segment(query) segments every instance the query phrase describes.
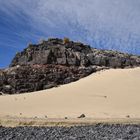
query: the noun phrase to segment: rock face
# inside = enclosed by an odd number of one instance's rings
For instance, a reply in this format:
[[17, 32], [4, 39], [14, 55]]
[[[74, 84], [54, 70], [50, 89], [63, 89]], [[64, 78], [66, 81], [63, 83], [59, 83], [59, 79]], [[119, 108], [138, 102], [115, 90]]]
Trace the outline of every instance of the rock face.
[[31, 65], [26, 66], [22, 66], [16, 67], [18, 66], [8, 68], [3, 72], [6, 77], [4, 78], [7, 80], [0, 80], [1, 84], [0, 86], [1, 88], [1, 92], [9, 94], [19, 93], [36, 91], [44, 89], [52, 88], [53, 87], [57, 87], [58, 85], [65, 84], [75, 81], [90, 74], [95, 71], [96, 71], [96, 68], [94, 67], [90, 67], [86, 69], [85, 68], [75, 67], [70, 67], [59, 65], [54, 65], [48, 64], [50, 65], [35, 65], [29, 66]]
[[55, 87], [59, 85], [66, 84], [78, 80], [83, 77], [87, 76], [92, 73], [103, 69], [112, 68], [120, 68], [140, 66], [140, 57], [132, 55], [121, 53], [116, 51], [98, 50], [90, 47], [79, 42], [68, 41], [70, 40], [65, 41], [61, 39], [48, 39], [48, 41], [43, 41], [37, 45], [33, 45], [31, 44], [25, 49], [21, 52], [16, 54], [16, 55], [12, 61], [9, 68], [4, 70], [0, 70], [0, 93], [3, 94], [3, 93], [10, 94], [29, 92], [41, 90], [50, 88]]
[[103, 66], [115, 68], [123, 68], [129, 66], [136, 66], [140, 65], [140, 57], [122, 53], [115, 51], [98, 50], [90, 47], [90, 46], [82, 44], [83, 43], [70, 41], [64, 44], [62, 39], [50, 39], [47, 41], [42, 41], [42, 43], [35, 45], [30, 44], [25, 50], [19, 53], [17, 53], [10, 66], [11, 67], [18, 65], [30, 65], [37, 64], [41, 65], [52, 64], [56, 65], [75, 66], [83, 66], [87, 67], [91, 65]]
[[72, 66], [88, 66], [89, 60], [88, 62], [87, 54], [92, 53], [92, 49], [88, 46], [84, 45], [81, 43], [67, 42], [69, 43], [63, 43], [63, 40], [59, 39], [49, 39], [48, 41], [44, 41], [41, 43], [37, 45], [31, 45], [22, 52], [17, 54], [13, 60], [10, 66], [23, 65], [27, 65], [40, 64], [44, 65], [49, 64], [59, 65]]

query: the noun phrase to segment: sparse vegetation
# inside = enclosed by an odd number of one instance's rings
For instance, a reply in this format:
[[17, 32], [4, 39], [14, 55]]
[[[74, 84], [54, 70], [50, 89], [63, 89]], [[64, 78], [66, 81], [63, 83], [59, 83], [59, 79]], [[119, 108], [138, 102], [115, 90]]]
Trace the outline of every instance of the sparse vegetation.
[[63, 44], [69, 43], [70, 42], [69, 38], [66, 38], [66, 36], [63, 40]]
[[20, 121], [18, 125], [21, 126], [33, 126], [35, 123], [35, 121], [26, 121], [28, 122], [24, 121], [21, 121], [21, 123]]

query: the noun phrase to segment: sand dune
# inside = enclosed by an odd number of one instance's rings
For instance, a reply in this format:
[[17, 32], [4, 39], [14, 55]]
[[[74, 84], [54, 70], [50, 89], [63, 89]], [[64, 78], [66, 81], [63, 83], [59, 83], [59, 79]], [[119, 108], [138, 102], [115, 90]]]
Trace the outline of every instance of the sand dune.
[[140, 118], [140, 68], [135, 68], [133, 69], [115, 69], [107, 70], [95, 73], [91, 75], [76, 82], [61, 86], [60, 87], [42, 91], [37, 92], [18, 95], [6, 96], [0, 96], [0, 116], [5, 116], [30, 117], [36, 117], [34, 116], [45, 118], [46, 115], [49, 118], [62, 118], [66, 117], [73, 118], [77, 118], [80, 114], [85, 114], [87, 118], [125, 118], [129, 117], [134, 118]]

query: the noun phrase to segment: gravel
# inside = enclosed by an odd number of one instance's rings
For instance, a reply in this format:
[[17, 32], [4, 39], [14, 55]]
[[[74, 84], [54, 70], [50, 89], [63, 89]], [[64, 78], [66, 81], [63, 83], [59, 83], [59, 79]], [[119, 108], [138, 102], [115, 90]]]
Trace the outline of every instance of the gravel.
[[113, 124], [96, 124], [98, 125], [87, 126], [83, 126], [63, 127], [14, 127], [16, 128], [8, 127], [4, 127], [0, 126], [0, 140], [140, 140], [140, 125], [131, 125]]

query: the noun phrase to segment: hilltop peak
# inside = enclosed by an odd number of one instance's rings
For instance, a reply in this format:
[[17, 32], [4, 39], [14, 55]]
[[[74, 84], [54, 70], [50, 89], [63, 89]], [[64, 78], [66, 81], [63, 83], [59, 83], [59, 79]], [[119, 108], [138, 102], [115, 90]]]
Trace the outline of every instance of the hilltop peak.
[[116, 68], [119, 67], [123, 68], [127, 66], [139, 65], [140, 57], [136, 56], [115, 51], [100, 50], [96, 49], [93, 48], [80, 42], [77, 42], [71, 41], [67, 38], [62, 39], [54, 38], [50, 38], [47, 40], [43, 40], [38, 44], [29, 44], [29, 46], [21, 52], [17, 53], [12, 62], [10, 66], [10, 67], [18, 65], [32, 65], [37, 64], [41, 65], [52, 64], [56, 65], [75, 66], [86, 66], [94, 65], [101, 66], [112, 67]]
[[140, 57], [138, 56], [123, 53], [115, 51], [103, 50], [99, 50], [91, 47], [80, 42], [71, 41], [67, 38], [63, 39], [53, 38], [49, 38], [51, 39], [41, 41], [37, 44], [29, 44], [27, 48], [26, 48], [21, 52], [17, 53], [11, 63], [10, 67], [6, 69], [0, 71], [0, 93], [5, 94], [11, 94], [29, 92], [41, 90], [50, 88], [55, 87], [59, 85], [66, 84], [80, 79], [91, 74], [92, 73], [103, 69], [114, 68], [120, 68], [133, 67], [140, 66]]

